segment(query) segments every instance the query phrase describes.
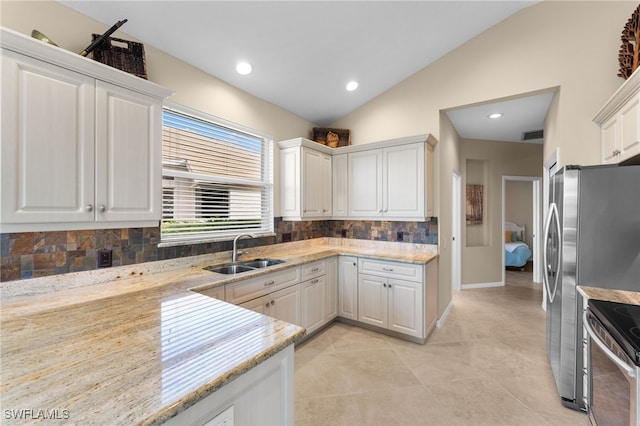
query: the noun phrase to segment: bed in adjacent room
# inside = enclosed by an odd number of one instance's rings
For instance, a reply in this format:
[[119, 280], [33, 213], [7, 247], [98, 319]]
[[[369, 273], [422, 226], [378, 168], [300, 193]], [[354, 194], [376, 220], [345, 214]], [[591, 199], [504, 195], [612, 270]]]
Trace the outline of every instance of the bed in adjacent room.
[[525, 230], [524, 226], [520, 226], [512, 222], [505, 222], [504, 232], [505, 238], [505, 267], [516, 267], [523, 268], [532, 255], [531, 250], [524, 240]]

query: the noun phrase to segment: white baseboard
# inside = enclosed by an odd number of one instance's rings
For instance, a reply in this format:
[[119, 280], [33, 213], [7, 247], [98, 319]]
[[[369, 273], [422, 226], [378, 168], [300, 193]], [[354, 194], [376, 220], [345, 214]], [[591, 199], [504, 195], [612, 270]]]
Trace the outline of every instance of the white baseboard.
[[469, 289], [483, 288], [496, 287], [501, 287], [506, 285], [502, 282], [489, 282], [485, 283], [465, 284], [460, 285], [462, 290]]
[[436, 324], [436, 328], [440, 328], [443, 326], [446, 319], [450, 311], [453, 306], [453, 301], [452, 299], [444, 311], [441, 317], [437, 320]]

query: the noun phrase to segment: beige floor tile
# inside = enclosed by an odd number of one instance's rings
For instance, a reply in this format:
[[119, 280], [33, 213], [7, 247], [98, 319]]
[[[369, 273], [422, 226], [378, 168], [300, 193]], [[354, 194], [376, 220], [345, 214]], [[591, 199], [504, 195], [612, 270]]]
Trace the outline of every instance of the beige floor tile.
[[531, 273], [507, 271], [507, 280], [516, 284], [497, 288], [477, 289], [454, 292], [454, 305], [441, 328], [436, 329], [427, 343], [421, 345], [337, 322], [296, 348], [295, 373], [296, 425], [517, 425], [536, 426], [541, 425], [589, 425], [585, 414], [565, 408], [561, 404], [549, 366], [545, 346], [545, 315], [540, 306], [542, 294], [540, 286], [531, 282]]

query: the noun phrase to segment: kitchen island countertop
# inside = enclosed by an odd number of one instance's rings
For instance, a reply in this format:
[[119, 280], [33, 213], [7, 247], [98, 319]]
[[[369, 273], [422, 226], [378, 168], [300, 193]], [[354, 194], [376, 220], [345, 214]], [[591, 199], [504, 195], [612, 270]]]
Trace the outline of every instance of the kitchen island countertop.
[[427, 263], [438, 256], [434, 250], [400, 250], [394, 245], [364, 246], [321, 239], [317, 241], [281, 244], [248, 249], [244, 258], [277, 257], [286, 263], [253, 272], [229, 276], [203, 270], [203, 266], [227, 262], [227, 253], [208, 255], [36, 279], [1, 284], [1, 393], [4, 420], [11, 422], [22, 416], [29, 422], [38, 419], [84, 424], [154, 424], [163, 422], [189, 407], [303, 336], [305, 329], [206, 296], [193, 290], [205, 289], [341, 254], [348, 254], [415, 263]]

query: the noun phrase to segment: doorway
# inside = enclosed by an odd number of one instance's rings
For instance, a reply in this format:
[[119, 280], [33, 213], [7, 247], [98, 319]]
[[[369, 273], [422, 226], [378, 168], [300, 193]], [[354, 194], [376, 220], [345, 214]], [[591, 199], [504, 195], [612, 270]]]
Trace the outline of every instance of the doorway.
[[[541, 250], [542, 204], [542, 177], [507, 176], [502, 176], [502, 226], [504, 230], [506, 221], [525, 227], [522, 238], [523, 242], [529, 246], [531, 253], [530, 261], [532, 266], [532, 281], [537, 284], [541, 284], [542, 273]], [[506, 256], [502, 256], [502, 281], [506, 283]], [[506, 247], [505, 239], [503, 237], [503, 253]]]

